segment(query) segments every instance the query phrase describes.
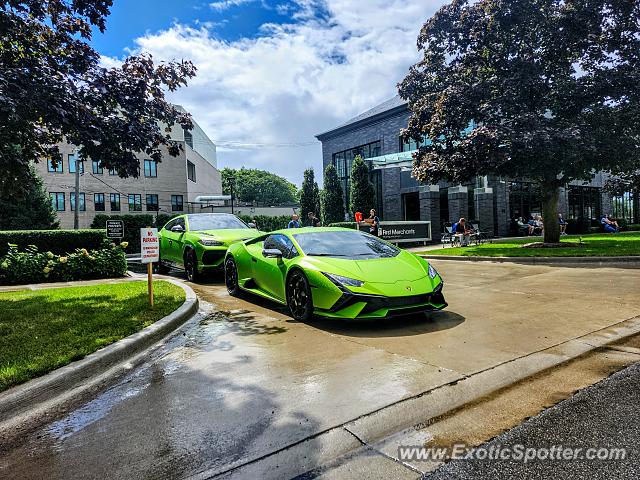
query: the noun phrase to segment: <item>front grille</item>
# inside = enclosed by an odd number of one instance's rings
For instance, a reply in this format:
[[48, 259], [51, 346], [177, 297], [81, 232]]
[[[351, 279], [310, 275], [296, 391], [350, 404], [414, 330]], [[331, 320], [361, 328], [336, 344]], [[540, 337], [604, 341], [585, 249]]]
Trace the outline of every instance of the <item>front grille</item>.
[[408, 307], [414, 305], [419, 305], [431, 302], [432, 294], [426, 294], [402, 297], [371, 297], [367, 299], [366, 298], [367, 304], [363, 309], [361, 313], [364, 314], [373, 312], [382, 308], [387, 308], [392, 309], [397, 308]]
[[226, 253], [226, 250], [208, 250], [203, 253], [202, 260], [203, 265], [214, 265], [224, 257]]

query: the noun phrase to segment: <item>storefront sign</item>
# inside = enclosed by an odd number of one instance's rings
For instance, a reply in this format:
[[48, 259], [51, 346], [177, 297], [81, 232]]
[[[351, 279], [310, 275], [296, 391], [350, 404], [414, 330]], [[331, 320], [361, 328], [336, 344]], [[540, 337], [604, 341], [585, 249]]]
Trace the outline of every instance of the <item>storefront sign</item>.
[[159, 261], [159, 241], [157, 228], [141, 228], [141, 263], [151, 263]]
[[107, 238], [112, 239], [120, 239], [124, 237], [124, 220], [107, 220], [106, 223]]
[[[432, 237], [431, 232], [431, 221], [381, 221], [379, 229], [379, 237], [392, 243], [419, 242], [431, 241]], [[362, 223], [358, 225], [361, 231], [369, 232], [370, 224]]]

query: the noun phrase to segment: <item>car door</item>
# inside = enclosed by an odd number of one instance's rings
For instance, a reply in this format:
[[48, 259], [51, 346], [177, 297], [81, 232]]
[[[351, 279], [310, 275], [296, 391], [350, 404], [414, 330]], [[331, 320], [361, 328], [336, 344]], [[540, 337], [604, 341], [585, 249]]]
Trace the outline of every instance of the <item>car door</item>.
[[182, 248], [184, 232], [175, 232], [171, 229], [179, 224], [185, 230], [185, 221], [184, 217], [179, 217], [166, 224], [162, 231], [162, 233], [160, 242], [161, 254], [163, 261], [172, 262], [170, 263], [182, 262]]
[[286, 235], [280, 234], [275, 234], [267, 237], [263, 244], [263, 249], [278, 249], [282, 254], [282, 258], [277, 258], [265, 257], [261, 251], [254, 256], [253, 268], [254, 274], [254, 279], [258, 287], [278, 299], [284, 301], [285, 299], [285, 291], [284, 282], [288, 264], [298, 253], [292, 242]]
[[176, 220], [176, 226], [181, 226], [183, 230], [182, 232], [171, 232], [175, 235], [172, 238], [171, 253], [174, 262], [181, 264], [183, 263], [183, 250], [185, 237], [188, 227], [185, 221], [185, 217], [177, 217]]

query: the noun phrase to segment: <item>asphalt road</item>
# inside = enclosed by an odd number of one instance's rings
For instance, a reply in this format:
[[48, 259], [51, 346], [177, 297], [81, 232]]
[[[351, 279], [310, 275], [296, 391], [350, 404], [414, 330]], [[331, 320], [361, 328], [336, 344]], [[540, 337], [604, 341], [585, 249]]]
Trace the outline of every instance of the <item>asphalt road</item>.
[[639, 416], [640, 364], [635, 364], [597, 384], [580, 391], [574, 396], [479, 447], [484, 449], [511, 448], [518, 445], [528, 448], [550, 448], [554, 445], [573, 448], [582, 448], [583, 453], [590, 448], [622, 448], [626, 450], [626, 458], [622, 460], [535, 460], [527, 462], [508, 460], [453, 460], [428, 476], [429, 480], [449, 479], [561, 479], [566, 480], [601, 479], [640, 479], [640, 420]]

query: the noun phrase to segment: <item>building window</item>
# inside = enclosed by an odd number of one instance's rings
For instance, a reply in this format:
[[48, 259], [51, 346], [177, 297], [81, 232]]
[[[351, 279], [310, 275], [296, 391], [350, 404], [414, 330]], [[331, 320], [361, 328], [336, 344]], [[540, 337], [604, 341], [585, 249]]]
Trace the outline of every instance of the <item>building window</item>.
[[104, 193], [95, 193], [94, 196], [94, 207], [95, 211], [105, 211], [105, 197]]
[[193, 182], [195, 183], [196, 181], [196, 169], [195, 165], [191, 162], [187, 160], [187, 171], [188, 179]]
[[147, 159], [145, 160], [144, 161], [144, 173], [145, 177], [157, 177], [157, 162], [154, 160]]
[[193, 137], [192, 133], [188, 130], [184, 129], [184, 134], [185, 142], [189, 147], [193, 149]]
[[50, 196], [53, 208], [56, 211], [64, 211], [65, 209], [65, 194], [62, 192], [53, 192], [49, 194]]
[[171, 195], [171, 199], [172, 211], [183, 211], [183, 195]]
[[129, 211], [142, 211], [142, 209], [141, 194], [129, 194], [128, 197], [128, 201]]
[[111, 193], [110, 196], [110, 207], [111, 211], [119, 211], [121, 210], [121, 206], [120, 202], [121, 202], [119, 193]]
[[630, 192], [625, 192], [622, 196], [613, 196], [611, 200], [612, 216], [616, 219], [624, 219], [629, 223], [635, 223], [639, 216], [640, 200], [640, 192], [634, 194]]
[[54, 167], [54, 163], [52, 159], [48, 159], [47, 162], [47, 168], [48, 172], [53, 173], [63, 173], [63, 165], [62, 160], [58, 160]]
[[117, 172], [115, 168], [110, 168], [108, 172], [109, 175], [112, 176], [116, 176], [117, 174]]
[[423, 146], [428, 145], [431, 143], [425, 136], [420, 142], [417, 142], [413, 139], [404, 140], [400, 136], [400, 151], [403, 152], [413, 151]]
[[[85, 197], [85, 193], [79, 193], [79, 211], [86, 211]], [[75, 211], [75, 192], [71, 192], [70, 195], [70, 203], [71, 211]]]
[[84, 174], [84, 163], [85, 162], [81, 161], [78, 162], [78, 158], [77, 154], [69, 154], [68, 157], [68, 169], [69, 173], [76, 173], [76, 164], [78, 164], [79, 168], [79, 172], [80, 174]]
[[99, 160], [93, 160], [92, 163], [92, 168], [93, 174], [103, 174], [103, 168], [101, 165]]
[[581, 218], [594, 220], [599, 220], [601, 216], [601, 189], [597, 187], [581, 186], [570, 186], [568, 188], [568, 218]]
[[520, 182], [514, 181], [509, 183], [509, 198], [510, 220], [516, 220], [521, 217], [526, 221], [532, 214], [542, 214], [542, 195], [538, 185], [530, 182]]
[[348, 205], [349, 201], [348, 196], [350, 184], [350, 177], [353, 160], [356, 156], [360, 155], [364, 159], [380, 156], [381, 154], [381, 141], [377, 141], [339, 152], [333, 154], [332, 162], [336, 168], [339, 179], [341, 180], [345, 197], [345, 204]]
[[147, 194], [146, 197], [146, 202], [147, 208], [146, 206], [147, 211], [158, 211], [158, 195], [156, 194]]

